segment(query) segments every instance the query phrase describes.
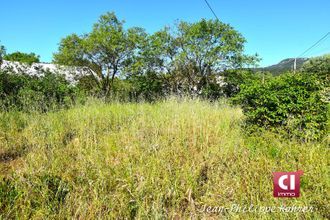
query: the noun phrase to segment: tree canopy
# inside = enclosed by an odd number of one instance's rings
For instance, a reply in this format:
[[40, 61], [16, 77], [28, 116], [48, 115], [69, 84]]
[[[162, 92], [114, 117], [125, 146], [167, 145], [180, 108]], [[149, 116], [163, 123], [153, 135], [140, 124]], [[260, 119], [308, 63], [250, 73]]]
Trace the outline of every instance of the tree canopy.
[[144, 29], [137, 27], [124, 29], [124, 21], [119, 20], [115, 14], [108, 12], [100, 17], [98, 21], [89, 33], [81, 35], [73, 34], [68, 36], [61, 40], [58, 52], [54, 54], [54, 62], [62, 65], [79, 66], [87, 66], [99, 76], [100, 80], [99, 85], [104, 94], [109, 95], [114, 82], [115, 77], [129, 78], [139, 76], [157, 76], [157, 80], [162, 78], [166, 80], [166, 84], [171, 85], [171, 90], [183, 89], [188, 91], [195, 90], [198, 92], [202, 90], [213, 81], [220, 72], [232, 68], [238, 68], [257, 61], [256, 56], [248, 56], [244, 54], [244, 44], [246, 41], [243, 36], [229, 25], [216, 20], [203, 20], [194, 23], [190, 23], [182, 21], [173, 27], [166, 27], [159, 31], [152, 34], [146, 33]]
[[73, 34], [62, 39], [58, 53], [54, 54], [54, 62], [60, 64], [78, 66], [85, 66], [89, 67], [100, 77], [101, 81], [100, 85], [105, 96], [109, 95], [115, 77], [122, 72], [131, 59], [138, 47], [137, 48], [138, 41], [146, 35], [143, 29], [139, 28], [131, 28], [126, 30], [123, 26], [124, 22], [119, 20], [114, 13], [107, 13], [101, 16], [98, 22], [94, 25], [92, 30], [90, 33], [80, 36]]

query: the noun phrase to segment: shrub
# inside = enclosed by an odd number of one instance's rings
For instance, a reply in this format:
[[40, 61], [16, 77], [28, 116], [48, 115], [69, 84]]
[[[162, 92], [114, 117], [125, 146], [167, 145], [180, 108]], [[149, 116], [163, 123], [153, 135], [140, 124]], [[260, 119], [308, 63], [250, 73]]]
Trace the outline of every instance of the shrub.
[[83, 76], [78, 80], [77, 87], [77, 88], [87, 94], [93, 96], [97, 96], [95, 95], [101, 94], [99, 83], [97, 79], [92, 75], [85, 75], [87, 76]]
[[323, 87], [315, 75], [304, 73], [293, 74], [288, 73], [269, 79], [264, 84], [257, 81], [253, 83], [242, 85], [239, 94], [232, 101], [241, 105], [247, 117], [246, 121], [248, 125], [257, 125], [266, 128], [274, 129], [278, 131], [283, 131], [291, 137], [297, 137], [305, 140], [318, 139], [325, 133], [327, 120], [327, 104], [320, 98], [320, 92]]
[[18, 109], [16, 110], [31, 111], [37, 110], [42, 112], [59, 107], [68, 107], [72, 103], [77, 101], [82, 95], [78, 88], [70, 85], [63, 76], [53, 74], [49, 73], [45, 73], [45, 76], [40, 78], [23, 74], [11, 74], [7, 72], [0, 72], [0, 105], [3, 110]]
[[223, 96], [223, 90], [221, 86], [221, 85], [216, 82], [212, 81], [214, 82], [211, 82], [207, 83], [201, 91], [201, 97], [206, 98], [204, 99], [214, 100], [218, 99]]
[[128, 81], [131, 85], [129, 95], [130, 93], [130, 98], [136, 100], [140, 99], [148, 101], [154, 101], [162, 97], [166, 96], [166, 93], [168, 85], [167, 85], [166, 81], [162, 75], [158, 75], [157, 73], [153, 72], [147, 72], [146, 74], [142, 75], [135, 75], [130, 77]]
[[324, 88], [321, 92], [321, 96], [322, 100], [328, 103], [330, 103], [330, 54], [329, 54], [322, 56], [313, 58], [304, 63], [302, 67], [302, 72], [311, 74], [316, 76]]
[[227, 70], [222, 73], [224, 81], [224, 85], [222, 86], [223, 92], [223, 94], [227, 97], [232, 97], [238, 94], [240, 90], [240, 86], [243, 84], [248, 84], [257, 81], [260, 83], [265, 80], [270, 78], [272, 74], [265, 72], [257, 72], [257, 73], [252, 70], [242, 69], [238, 69], [240, 70]]
[[312, 74], [318, 76], [319, 80], [321, 80], [323, 84], [327, 84], [328, 87], [330, 84], [330, 54], [329, 54], [322, 56], [313, 58], [304, 63], [302, 67], [302, 72]]

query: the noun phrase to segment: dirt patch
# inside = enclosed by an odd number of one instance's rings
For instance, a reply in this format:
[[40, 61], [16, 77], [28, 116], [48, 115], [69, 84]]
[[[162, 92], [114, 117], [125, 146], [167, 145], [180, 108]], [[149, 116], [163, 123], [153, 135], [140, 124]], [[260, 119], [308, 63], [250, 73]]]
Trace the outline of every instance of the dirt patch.
[[14, 171], [16, 171], [20, 166], [21, 168], [22, 164], [23, 161], [20, 156], [19, 158], [16, 159], [9, 162], [4, 163], [0, 163], [0, 177], [2, 176], [6, 176], [13, 172]]
[[18, 158], [24, 155], [23, 154], [22, 152], [2, 152], [4, 153], [0, 153], [0, 163], [7, 163], [17, 159]]
[[26, 147], [24, 147], [18, 150], [12, 150], [6, 151], [0, 150], [0, 171], [1, 175], [6, 175], [12, 171], [10, 170], [16, 170], [20, 165], [23, 160], [22, 159], [27, 153], [28, 152], [28, 148]]

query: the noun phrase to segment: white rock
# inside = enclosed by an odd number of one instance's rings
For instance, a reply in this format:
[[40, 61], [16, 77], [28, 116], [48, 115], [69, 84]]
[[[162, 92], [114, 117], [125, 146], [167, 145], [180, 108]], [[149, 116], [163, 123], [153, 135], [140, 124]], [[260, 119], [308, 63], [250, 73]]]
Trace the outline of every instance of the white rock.
[[21, 63], [17, 62], [8, 61], [4, 60], [2, 65], [1, 66], [1, 70], [8, 70], [12, 73], [21, 74], [25, 74], [31, 76], [43, 77], [46, 71], [55, 74], [63, 75], [68, 82], [73, 85], [75, 85], [79, 80], [81, 78], [84, 76], [94, 75], [97, 79], [99, 79], [97, 75], [91, 70], [87, 67], [75, 67], [63, 66], [50, 63], [35, 63], [31, 65]]

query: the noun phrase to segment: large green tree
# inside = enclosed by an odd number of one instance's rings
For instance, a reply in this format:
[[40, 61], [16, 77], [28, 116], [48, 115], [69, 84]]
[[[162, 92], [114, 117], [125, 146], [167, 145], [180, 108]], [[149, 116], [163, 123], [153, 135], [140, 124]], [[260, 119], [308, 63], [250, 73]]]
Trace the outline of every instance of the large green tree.
[[176, 40], [174, 36], [173, 36], [169, 27], [166, 27], [161, 30], [154, 33], [154, 34], [145, 36], [142, 41], [140, 41], [138, 53], [134, 55], [131, 64], [127, 66], [126, 70], [128, 78], [132, 84], [136, 94], [143, 94], [144, 98], [150, 99], [151, 96], [158, 97], [163, 95], [170, 90], [170, 79], [175, 69], [174, 62], [177, 52], [177, 46], [175, 42]]
[[97, 74], [100, 80], [99, 85], [105, 96], [109, 95], [114, 82], [115, 77], [121, 74], [124, 74], [124, 68], [132, 62], [132, 57], [137, 53], [138, 45], [146, 35], [145, 31], [140, 28], [133, 28], [127, 29], [123, 28], [124, 22], [119, 20], [114, 13], [106, 13], [100, 17], [97, 23], [95, 23], [91, 32], [81, 36], [74, 34], [63, 39], [60, 44], [59, 51], [54, 54], [54, 62], [62, 65], [81, 66], [87, 66]]
[[256, 56], [248, 56], [244, 54], [244, 47], [245, 39], [232, 27], [217, 20], [202, 20], [196, 23], [180, 22], [173, 28], [167, 27], [151, 35], [146, 34], [142, 28], [135, 28], [125, 29], [123, 21], [118, 20], [114, 13], [107, 13], [100, 18], [90, 33], [80, 36], [75, 34], [68, 36], [61, 41], [59, 50], [54, 56], [54, 62], [62, 65], [81, 66], [87, 66], [99, 76], [99, 86], [107, 97], [110, 92], [116, 76], [120, 76], [124, 79], [134, 79], [134, 84], [138, 85], [135, 80], [141, 80], [152, 83], [153, 78], [157, 80], [155, 84], [174, 92], [192, 90], [201, 91], [210, 84], [216, 85], [219, 73], [227, 69], [237, 68], [256, 61]]
[[181, 21], [173, 28], [167, 27], [149, 36], [143, 45], [141, 52], [133, 66], [135, 69], [131, 73], [148, 74], [153, 73], [163, 77], [165, 83], [170, 86], [171, 91], [177, 92], [182, 90], [188, 92], [194, 89], [196, 93], [211, 87], [215, 88], [218, 84], [219, 74], [227, 69], [236, 69], [244, 66], [248, 64], [253, 64], [258, 60], [256, 56], [248, 56], [244, 54], [244, 48], [245, 40], [242, 35], [232, 28], [232, 27], [217, 20], [206, 20], [204, 19], [198, 22], [192, 23]]
[[248, 56], [244, 54], [244, 45], [246, 41], [243, 36], [229, 25], [216, 20], [208, 20], [202, 19], [200, 22], [190, 23], [182, 21], [177, 26], [177, 40], [179, 47], [179, 51], [177, 59], [177, 65], [181, 68], [180, 72], [185, 74], [190, 86], [195, 86], [197, 90], [201, 90], [208, 82], [212, 74], [218, 74], [227, 69], [236, 69], [248, 64], [252, 64], [257, 60], [257, 56]]

